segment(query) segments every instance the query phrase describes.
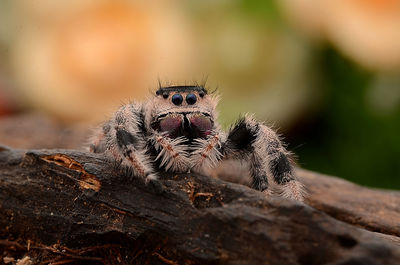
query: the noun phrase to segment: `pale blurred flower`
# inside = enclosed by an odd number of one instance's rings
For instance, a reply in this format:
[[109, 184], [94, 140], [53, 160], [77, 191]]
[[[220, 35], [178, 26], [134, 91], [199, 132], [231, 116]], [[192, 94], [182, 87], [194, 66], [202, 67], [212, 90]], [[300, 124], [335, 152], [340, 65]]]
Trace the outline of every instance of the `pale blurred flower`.
[[371, 69], [378, 70], [387, 70], [400, 69], [400, 0], [291, 0], [276, 1], [282, 6], [288, 17], [297, 26], [314, 37], [319, 38], [325, 38], [332, 42], [336, 47], [349, 57], [361, 64]]
[[105, 112], [111, 112], [124, 100], [143, 97], [148, 94], [149, 88], [156, 88], [157, 77], [175, 80], [186, 73], [192, 64], [194, 55], [191, 46], [191, 38], [185, 28], [186, 21], [173, 1], [134, 1], [112, 0], [55, 1], [42, 0], [40, 1], [20, 1], [16, 8], [14, 23], [17, 29], [10, 50], [14, 76], [21, 94], [35, 108], [44, 110], [64, 119], [71, 120], [104, 119]]

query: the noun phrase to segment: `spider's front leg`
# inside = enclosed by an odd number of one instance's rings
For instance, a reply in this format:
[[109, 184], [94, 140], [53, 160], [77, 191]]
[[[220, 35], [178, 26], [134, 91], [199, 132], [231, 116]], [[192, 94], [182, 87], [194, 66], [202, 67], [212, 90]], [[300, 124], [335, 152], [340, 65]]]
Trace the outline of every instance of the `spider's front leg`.
[[290, 161], [288, 154], [275, 132], [268, 127], [250, 117], [246, 117], [239, 120], [231, 129], [228, 134], [227, 139], [224, 145], [224, 154], [228, 157], [248, 160], [250, 164], [250, 172], [252, 179], [252, 188], [268, 193], [272, 192], [269, 188], [269, 181], [273, 181], [281, 196], [301, 201], [303, 200], [303, 193], [302, 184], [295, 179], [293, 167]]
[[120, 162], [121, 165], [129, 170], [133, 170], [133, 175], [144, 178], [147, 181], [151, 179], [156, 179], [150, 159], [146, 153], [144, 135], [142, 128], [142, 122], [143, 122], [141, 113], [142, 109], [139, 104], [128, 104], [121, 107], [115, 114], [113, 118], [104, 124], [93, 138], [92, 144], [90, 146], [90, 151], [97, 153], [104, 153], [109, 156]]

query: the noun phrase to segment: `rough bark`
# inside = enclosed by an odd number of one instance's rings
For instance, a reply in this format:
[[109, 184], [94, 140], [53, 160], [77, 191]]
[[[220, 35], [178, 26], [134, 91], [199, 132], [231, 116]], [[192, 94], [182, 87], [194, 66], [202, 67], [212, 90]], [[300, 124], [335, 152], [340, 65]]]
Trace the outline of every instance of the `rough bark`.
[[234, 264], [398, 264], [400, 260], [399, 233], [399, 214], [400, 196], [398, 192], [367, 189], [345, 181], [302, 170], [297, 171], [300, 179], [306, 184], [309, 194], [306, 204], [281, 199], [267, 198], [261, 193], [245, 186], [205, 176], [190, 174], [164, 175], [158, 180], [147, 184], [136, 178], [128, 176], [101, 155], [71, 150], [18, 150], [0, 147], [0, 246], [7, 255], [24, 252], [34, 260], [59, 264], [71, 262], [116, 264], [120, 263], [131, 264]]
[[[364, 188], [338, 178], [326, 176], [299, 169], [297, 174], [306, 185], [309, 195], [305, 204], [278, 199], [267, 199], [260, 193], [243, 186], [204, 176], [190, 175], [164, 175], [159, 181], [146, 184], [135, 178], [121, 177], [126, 175], [99, 155], [70, 150], [18, 150], [0, 147], [0, 262], [13, 264], [17, 258], [24, 258], [19, 264], [37, 263], [48, 264], [92, 263], [119, 264], [182, 264], [186, 263], [237, 264], [398, 264], [400, 240], [400, 192]], [[52, 148], [80, 149], [88, 135], [87, 126], [62, 125], [42, 115], [25, 114], [0, 120], [0, 142], [12, 146], [25, 149]], [[245, 171], [238, 170], [229, 165], [221, 168], [219, 176], [239, 182], [246, 183]]]
[[62, 124], [45, 115], [37, 113], [22, 113], [24, 114], [2, 117], [0, 119], [0, 144], [11, 146], [15, 148], [33, 149], [48, 148], [79, 149], [87, 142], [88, 134], [90, 134], [90, 130], [88, 124]]

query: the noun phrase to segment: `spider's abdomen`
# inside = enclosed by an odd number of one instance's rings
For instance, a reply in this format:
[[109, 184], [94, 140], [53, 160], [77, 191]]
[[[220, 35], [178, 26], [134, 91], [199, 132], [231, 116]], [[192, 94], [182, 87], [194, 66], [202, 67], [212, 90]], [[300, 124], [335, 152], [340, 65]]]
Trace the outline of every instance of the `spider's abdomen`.
[[210, 134], [213, 127], [213, 123], [210, 117], [199, 113], [181, 113], [177, 114], [173, 114], [163, 117], [154, 123], [152, 124], [152, 128], [160, 132], [167, 132], [167, 136], [170, 138], [175, 138], [183, 136], [190, 140], [198, 138], [206, 138]]

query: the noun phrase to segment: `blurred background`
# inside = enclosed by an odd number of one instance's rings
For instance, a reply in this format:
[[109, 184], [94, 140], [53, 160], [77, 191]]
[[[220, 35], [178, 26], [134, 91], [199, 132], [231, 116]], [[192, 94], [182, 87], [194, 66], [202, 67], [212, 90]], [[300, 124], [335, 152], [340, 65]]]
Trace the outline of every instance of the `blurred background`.
[[143, 100], [158, 87], [158, 79], [163, 85], [203, 83], [206, 79], [209, 90], [217, 88], [222, 97], [220, 105], [220, 121], [226, 128], [238, 115], [248, 112], [276, 128], [288, 144], [288, 149], [294, 152], [301, 167], [342, 177], [363, 185], [400, 190], [400, 0], [331, 0], [323, 1], [301, 0], [219, 0], [186, 1], [65, 0], [1, 0], [0, 5], [0, 116], [7, 117], [22, 113], [41, 112], [68, 126], [79, 123], [89, 126], [106, 119], [120, 104], [134, 99]]

